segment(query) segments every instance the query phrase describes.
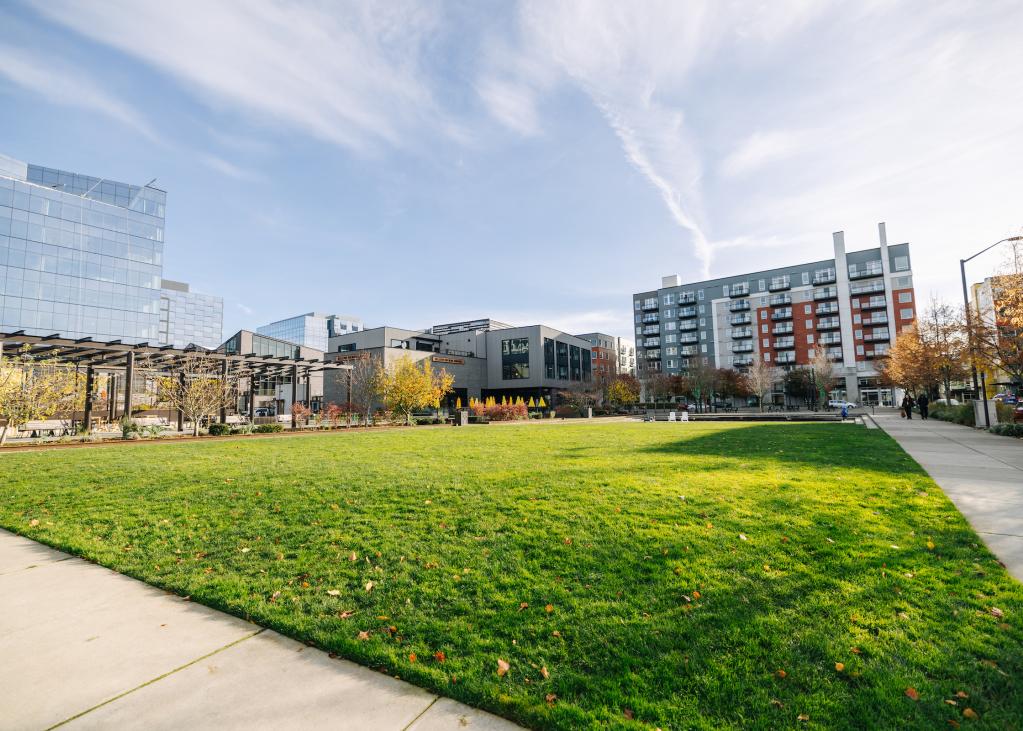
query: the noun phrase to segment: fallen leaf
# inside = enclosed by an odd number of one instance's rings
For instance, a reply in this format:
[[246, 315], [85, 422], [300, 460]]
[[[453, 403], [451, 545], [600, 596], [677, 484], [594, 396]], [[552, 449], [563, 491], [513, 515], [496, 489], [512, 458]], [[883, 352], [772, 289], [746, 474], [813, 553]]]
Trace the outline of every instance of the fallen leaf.
[[825, 539], [827, 540], [827, 542], [834, 544], [835, 542], [834, 540], [829, 537]]
[[775, 706], [781, 709], [784, 705], [780, 700], [776, 699], [771, 699], [770, 701], [771, 705]]
[[701, 593], [698, 591], [694, 591], [693, 593], [693, 597], [696, 599], [700, 599], [701, 597]]
[[433, 503], [431, 499], [427, 499], [423, 502], [428, 505]]
[[555, 629], [552, 633], [552, 636], [561, 638], [561, 634], [560, 631], [556, 630]]
[[338, 615], [340, 619], [348, 619], [356, 613], [350, 610], [346, 610], [339, 613]]
[[38, 520], [40, 519], [32, 519], [29, 521], [29, 525], [33, 527], [38, 526], [40, 521]]
[[955, 728], [960, 728], [960, 724], [957, 720], [953, 719], [947, 719], [948, 724], [952, 727]]
[[944, 702], [945, 703], [952, 706], [957, 706], [958, 704], [957, 700], [951, 699], [945, 699]]
[[349, 555], [348, 559], [351, 563], [357, 561], [358, 557], [356, 553], [357, 552], [352, 551]]
[[971, 708], [965, 708], [963, 711], [963, 716], [967, 718], [978, 719], [979, 715]]
[[545, 696], [545, 701], [550, 705], [554, 705], [557, 698], [556, 694], [550, 693]]
[[854, 654], [858, 655], [862, 654], [862, 650], [860, 648], [856, 647], [852, 647], [850, 651]]
[[908, 687], [905, 691], [905, 695], [914, 701], [919, 701], [919, 695], [916, 689], [912, 687]]
[[1004, 616], [1004, 612], [1000, 609], [996, 607], [992, 607], [987, 611], [993, 616], [997, 618], [1001, 618]]
[[687, 595], [682, 595], [682, 598], [685, 602], [690, 603], [692, 602], [692, 598]]
[[521, 602], [519, 606], [519, 611], [521, 611], [525, 609], [529, 606], [527, 602]]
[[510, 664], [504, 660], [499, 658], [497, 661], [497, 667], [498, 665], [497, 673], [499, 677], [503, 677], [508, 672], [510, 668]]
[[956, 692], [956, 697], [960, 698], [961, 699], [965, 699], [969, 697], [968, 694], [960, 690]]
[[545, 665], [540, 669], [540, 673], [545, 679], [549, 679], [550, 676], [548, 670]]
[[810, 721], [809, 720], [809, 716], [806, 714], [799, 714], [797, 717], [797, 721], [806, 722]]
[[364, 641], [369, 639], [370, 632], [366, 631], [360, 631], [358, 634], [358, 639]]
[[934, 541], [928, 540], [926, 544], [929, 550], [933, 550], [935, 547]]
[[326, 592], [329, 596], [333, 596], [335, 597], [340, 595], [342, 591], [335, 589], [331, 589]]
[[554, 611], [554, 608], [552, 604], [547, 604], [545, 607], [545, 612], [550, 613]]
[[739, 534], [738, 535], [739, 539], [743, 541], [747, 541], [748, 540], [747, 536], [741, 533]]
[[785, 671], [781, 669], [777, 669], [775, 673], [777, 677], [784, 679], [787, 675], [786, 671]]
[[415, 653], [410, 653], [408, 657], [408, 658], [411, 663], [415, 663], [417, 659], [417, 657]]
[[835, 670], [838, 672], [843, 672], [845, 668], [844, 664], [840, 662], [836, 662], [835, 665]]
[[634, 719], [634, 713], [631, 709], [627, 708], [623, 709], [623, 714], [625, 718], [630, 720]]
[[365, 585], [365, 592], [369, 592], [373, 589], [374, 585], [374, 581], [368, 581]]
[[250, 548], [246, 547], [244, 548], [242, 548], [241, 551], [243, 553], [248, 553], [250, 550]]
[[303, 581], [301, 585], [304, 588], [310, 588], [311, 584], [307, 581]]
[[439, 651], [434, 654], [434, 658], [439, 662], [445, 662], [446, 656], [443, 651]]

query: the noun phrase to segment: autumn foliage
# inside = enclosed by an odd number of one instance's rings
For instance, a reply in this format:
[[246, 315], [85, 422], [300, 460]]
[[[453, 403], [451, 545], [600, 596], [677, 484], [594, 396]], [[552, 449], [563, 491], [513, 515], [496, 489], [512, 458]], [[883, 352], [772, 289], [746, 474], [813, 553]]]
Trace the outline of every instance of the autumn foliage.
[[475, 416], [487, 418], [492, 421], [508, 421], [529, 419], [528, 409], [525, 403], [515, 403], [503, 404], [497, 403], [488, 405], [480, 402], [474, 402], [470, 408]]

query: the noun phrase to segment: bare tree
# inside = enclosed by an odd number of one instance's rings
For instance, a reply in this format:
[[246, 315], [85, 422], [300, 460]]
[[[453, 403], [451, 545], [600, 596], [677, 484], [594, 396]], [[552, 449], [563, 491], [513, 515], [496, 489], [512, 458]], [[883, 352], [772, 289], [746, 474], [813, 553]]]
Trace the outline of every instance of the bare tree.
[[759, 399], [761, 413], [764, 409], [764, 396], [771, 392], [775, 384], [781, 377], [779, 370], [763, 360], [759, 355], [754, 361], [746, 375], [751, 390]]
[[828, 354], [828, 349], [826, 345], [818, 343], [814, 349], [812, 358], [809, 366], [816, 386], [819, 403], [826, 405], [827, 401], [826, 397], [835, 378], [835, 371], [834, 364]]
[[951, 398], [951, 381], [966, 378], [969, 368], [968, 352], [969, 346], [964, 318], [961, 309], [932, 298], [929, 307], [918, 323], [918, 330], [934, 368], [940, 376], [945, 398]]
[[348, 362], [351, 367], [351, 372], [339, 372], [336, 377], [339, 385], [342, 389], [349, 389], [348, 408], [349, 427], [351, 425], [351, 414], [356, 411], [362, 416], [364, 425], [369, 425], [374, 405], [380, 400], [379, 385], [377, 375], [379, 369], [377, 359], [365, 353], [363, 357]]
[[222, 373], [222, 362], [205, 352], [195, 351], [187, 354], [173, 373], [164, 373], [156, 377], [157, 396], [160, 401], [182, 412], [184, 418], [192, 423], [193, 436], [198, 436], [203, 418], [213, 418], [220, 410], [236, 403], [236, 379], [230, 375], [226, 376]]

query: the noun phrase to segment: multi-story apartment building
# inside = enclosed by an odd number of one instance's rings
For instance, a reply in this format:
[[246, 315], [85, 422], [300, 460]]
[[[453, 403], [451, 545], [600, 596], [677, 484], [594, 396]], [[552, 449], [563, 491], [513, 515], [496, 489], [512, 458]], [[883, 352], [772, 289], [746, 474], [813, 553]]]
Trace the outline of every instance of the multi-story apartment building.
[[[988, 277], [981, 282], [972, 284], [970, 288], [972, 317], [986, 325], [997, 339], [1000, 351], [1007, 353], [1015, 352], [1014, 348], [1005, 346], [1018, 340], [1020, 332], [1003, 316], [1004, 300], [1000, 296], [1007, 282], [1005, 275]], [[1015, 383], [1012, 374], [999, 367], [998, 369], [985, 369], [986, 381], [989, 387], [999, 390], [1007, 389], [1013, 392], [1020, 390], [1021, 384]], [[1013, 359], [1018, 369], [1021, 358], [1017, 357]]]
[[596, 332], [583, 334], [577, 336], [591, 344], [594, 379], [606, 379], [618, 374], [628, 374], [635, 375], [635, 346], [632, 341], [603, 333]]
[[[552, 404], [558, 392], [593, 381], [593, 362], [590, 344], [585, 340], [543, 325], [518, 327], [485, 319], [439, 325], [424, 330], [378, 327], [330, 339], [330, 352], [326, 355], [342, 363], [350, 363], [371, 357], [388, 366], [401, 357], [410, 357], [417, 361], [429, 359], [434, 368], [443, 368], [455, 378], [452, 391], [447, 398], [447, 406], [455, 406], [458, 399], [466, 406], [471, 398], [503, 397], [544, 398], [547, 404]], [[330, 384], [325, 383], [325, 399], [344, 402], [344, 384]]]
[[277, 338], [320, 351], [327, 351], [329, 338], [364, 330], [362, 319], [346, 315], [329, 315], [317, 313], [306, 313], [274, 322], [256, 328], [257, 333], [271, 337]]
[[[161, 317], [161, 300], [177, 297], [163, 290], [164, 238], [167, 193], [149, 183], [141, 186], [30, 164], [0, 155], [0, 329], [38, 335], [58, 334], [65, 337], [171, 344], [170, 319]], [[174, 328], [188, 329], [187, 317], [194, 315], [205, 324], [208, 310], [222, 312], [222, 300], [210, 298], [179, 311], [174, 317]], [[211, 335], [206, 344], [216, 345], [220, 335]]]
[[879, 225], [880, 244], [876, 248], [847, 252], [843, 232], [833, 234], [834, 258], [686, 284], [676, 275], [663, 278], [661, 288], [634, 295], [633, 302], [639, 377], [654, 373], [681, 374], [697, 359], [711, 367], [745, 369], [757, 358], [784, 369], [808, 365], [817, 347], [824, 346], [834, 363], [838, 386], [832, 395], [855, 401], [890, 403], [894, 395], [878, 382], [877, 359], [885, 356], [898, 333], [915, 320], [916, 310], [908, 243], [888, 246], [884, 222]]

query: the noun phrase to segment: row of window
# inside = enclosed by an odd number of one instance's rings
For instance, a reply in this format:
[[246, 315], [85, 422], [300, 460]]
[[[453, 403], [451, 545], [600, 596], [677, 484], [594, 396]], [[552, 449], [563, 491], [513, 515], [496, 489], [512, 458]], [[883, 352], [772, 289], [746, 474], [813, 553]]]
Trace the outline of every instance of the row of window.
[[[543, 346], [544, 362], [544, 376], [548, 379], [579, 381], [589, 382], [592, 378], [591, 350], [549, 338], [544, 338]], [[530, 375], [529, 352], [529, 338], [511, 338], [502, 340], [502, 379], [507, 380], [529, 379]]]

